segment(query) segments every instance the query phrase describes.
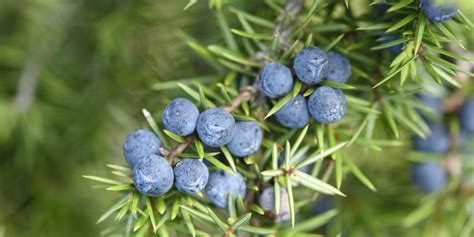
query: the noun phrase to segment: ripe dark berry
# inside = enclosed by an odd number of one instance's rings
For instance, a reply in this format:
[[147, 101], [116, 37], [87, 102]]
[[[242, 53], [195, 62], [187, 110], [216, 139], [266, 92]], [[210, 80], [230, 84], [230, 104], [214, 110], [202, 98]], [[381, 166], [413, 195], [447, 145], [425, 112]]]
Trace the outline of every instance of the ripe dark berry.
[[298, 95], [291, 99], [281, 108], [275, 114], [277, 121], [282, 125], [289, 128], [301, 128], [305, 126], [305, 125], [309, 123], [309, 115], [307, 107], [307, 101], [302, 95]]
[[262, 91], [267, 97], [272, 98], [278, 98], [283, 96], [287, 94], [292, 90], [293, 86], [293, 78], [290, 69], [287, 67], [278, 63], [273, 62], [265, 65], [261, 70], [259, 74], [259, 78], [258, 82], [260, 91]]
[[417, 164], [412, 167], [412, 179], [415, 185], [422, 191], [428, 193], [434, 192], [439, 190], [445, 185], [446, 181], [447, 175], [445, 171], [441, 165], [437, 163], [433, 163], [429, 162], [430, 163], [421, 163]]
[[294, 60], [294, 67], [296, 74], [301, 81], [310, 84], [316, 84], [321, 82], [326, 75], [327, 71], [328, 61], [328, 57], [325, 52], [321, 49], [317, 47], [310, 47], [304, 49], [298, 54]]
[[208, 181], [209, 176], [209, 172], [207, 167], [201, 160], [197, 159], [184, 159], [177, 163], [174, 169], [175, 187], [180, 191], [188, 194], [193, 195], [201, 191], [206, 185]]
[[322, 86], [315, 90], [309, 98], [308, 103], [308, 108], [309, 112], [314, 119], [319, 122], [325, 124], [330, 123], [334, 123], [342, 119], [346, 111], [346, 99], [344, 95], [340, 89], [335, 89], [330, 87]]
[[448, 151], [450, 147], [450, 140], [448, 131], [446, 127], [438, 123], [428, 122], [428, 126], [429, 126], [432, 132], [425, 137], [427, 138], [421, 138], [423, 137], [416, 136], [414, 140], [414, 146], [415, 150], [423, 152], [444, 153]]
[[233, 137], [235, 133], [235, 121], [230, 113], [221, 108], [212, 108], [206, 110], [200, 114], [197, 123], [197, 128], [196, 126], [197, 133], [202, 142], [207, 145], [213, 147], [218, 147], [223, 146], [229, 143]]
[[230, 152], [234, 155], [240, 157], [244, 157], [254, 153], [260, 148], [263, 136], [262, 130], [260, 128], [255, 122], [250, 122], [242, 121], [236, 123], [236, 129], [235, 134], [231, 141], [227, 146]]
[[470, 133], [474, 133], [474, 98], [469, 98], [471, 99], [466, 100], [459, 112], [459, 118], [461, 126], [463, 130]]
[[457, 7], [454, 1], [446, 0], [421, 0], [420, 5], [422, 11], [425, 16], [431, 20], [438, 23], [441, 23], [452, 18], [456, 15], [457, 9]]
[[349, 78], [351, 74], [351, 65], [348, 59], [344, 56], [338, 53], [331, 51], [327, 54], [329, 60], [326, 79], [327, 80], [340, 83], [345, 83]]
[[137, 129], [129, 134], [126, 139], [123, 145], [123, 153], [127, 162], [133, 167], [139, 160], [150, 155], [155, 154], [159, 154], [159, 149], [162, 144], [161, 140], [152, 132], [146, 129]]
[[163, 115], [163, 124], [166, 129], [178, 135], [182, 136], [186, 136], [191, 134], [194, 132], [199, 114], [199, 112], [196, 106], [190, 100], [182, 98], [178, 98], [173, 100], [168, 104], [164, 110]]
[[146, 157], [139, 160], [134, 167], [132, 173], [133, 182], [138, 191], [144, 195], [149, 196], [160, 196], [164, 194], [170, 190], [173, 184], [173, 170], [167, 160], [160, 156], [156, 155], [150, 155]]
[[241, 174], [236, 172], [235, 175], [221, 170], [215, 170], [210, 172], [208, 183], [205, 188], [205, 192], [209, 202], [219, 207], [224, 208], [227, 206], [227, 197], [231, 192], [234, 200], [239, 194], [244, 199], [246, 192], [246, 185]]

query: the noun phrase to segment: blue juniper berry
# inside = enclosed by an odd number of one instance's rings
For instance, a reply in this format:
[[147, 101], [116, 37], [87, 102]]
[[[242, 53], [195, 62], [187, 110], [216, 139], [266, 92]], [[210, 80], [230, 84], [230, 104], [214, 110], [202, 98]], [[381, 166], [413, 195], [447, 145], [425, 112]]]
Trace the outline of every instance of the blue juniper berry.
[[252, 154], [256, 152], [260, 148], [263, 136], [262, 130], [260, 128], [255, 122], [240, 121], [236, 123], [236, 128], [235, 135], [227, 146], [230, 152], [234, 155], [240, 157], [244, 157]]
[[170, 190], [173, 184], [173, 170], [167, 160], [160, 156], [156, 155], [150, 155], [146, 157], [139, 160], [133, 168], [132, 175], [133, 182], [138, 191], [144, 195], [149, 196], [160, 196], [164, 194]]
[[278, 98], [283, 96], [287, 94], [292, 90], [293, 86], [293, 79], [290, 68], [278, 63], [272, 62], [266, 64], [261, 70], [259, 74], [259, 78], [258, 82], [259, 88], [267, 97], [272, 98]]
[[289, 128], [301, 128], [305, 126], [305, 125], [309, 123], [309, 118], [310, 118], [307, 107], [307, 102], [305, 98], [301, 95], [297, 95], [291, 99], [282, 107], [275, 114], [277, 121], [282, 125]]
[[422, 191], [427, 193], [431, 193], [439, 190], [446, 184], [447, 175], [441, 164], [432, 162], [427, 162], [425, 163], [419, 163], [413, 166], [411, 171], [412, 173], [412, 179], [414, 184]]
[[211, 147], [218, 147], [223, 146], [229, 143], [233, 137], [235, 133], [235, 121], [230, 113], [221, 108], [210, 108], [201, 113], [198, 118], [196, 130], [199, 137], [203, 143]]
[[133, 167], [139, 160], [152, 154], [159, 154], [159, 150], [162, 144], [161, 140], [152, 132], [146, 129], [137, 129], [129, 134], [126, 139], [123, 145], [123, 153], [127, 162]]
[[235, 171], [235, 175], [221, 170], [215, 170], [210, 172], [208, 182], [205, 188], [205, 192], [209, 202], [219, 207], [224, 208], [227, 206], [227, 199], [229, 194], [231, 193], [234, 200], [239, 194], [244, 199], [246, 192], [246, 185], [241, 174]]
[[166, 129], [180, 136], [186, 136], [191, 134], [194, 132], [199, 114], [198, 110], [194, 103], [187, 99], [183, 98], [176, 98], [169, 103], [165, 108], [163, 114], [163, 124]]
[[445, 22], [446, 21], [452, 18], [456, 15], [457, 9], [456, 1], [452, 0], [421, 0], [420, 2], [420, 6], [422, 11], [424, 15], [432, 21], [439, 23]]
[[328, 66], [328, 57], [326, 53], [321, 49], [317, 47], [309, 47], [304, 49], [299, 53], [296, 56], [294, 60], [294, 67], [297, 77], [303, 82], [309, 84], [316, 84], [321, 82], [326, 75]]
[[330, 88], [332, 87], [321, 86], [315, 90], [309, 98], [308, 103], [308, 108], [309, 112], [314, 119], [319, 122], [326, 124], [330, 123], [334, 123], [342, 119], [346, 111], [346, 99], [344, 95], [340, 89]]
[[209, 176], [209, 172], [207, 167], [201, 160], [197, 159], [184, 159], [177, 163], [174, 169], [175, 187], [180, 191], [188, 194], [193, 195], [201, 191], [206, 185], [208, 181]]
[[417, 136], [414, 139], [414, 149], [417, 151], [424, 152], [441, 153], [446, 153], [449, 149], [451, 144], [449, 134], [447, 128], [443, 125], [438, 123], [430, 122], [428, 121], [428, 125], [431, 131], [431, 133], [424, 138]]
[[351, 74], [351, 65], [348, 59], [344, 56], [336, 52], [330, 51], [327, 55], [329, 60], [326, 79], [327, 80], [340, 83], [346, 83], [349, 78]]
[[459, 118], [461, 126], [463, 130], [470, 133], [474, 133], [474, 98], [468, 98], [464, 103], [459, 112]]

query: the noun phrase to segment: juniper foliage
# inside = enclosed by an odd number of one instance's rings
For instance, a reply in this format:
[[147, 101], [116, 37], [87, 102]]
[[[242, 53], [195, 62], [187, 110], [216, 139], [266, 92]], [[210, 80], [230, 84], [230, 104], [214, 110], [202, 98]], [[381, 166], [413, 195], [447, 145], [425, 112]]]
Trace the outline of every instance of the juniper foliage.
[[[178, 91], [198, 104], [201, 110], [221, 106], [239, 120], [256, 122], [264, 131], [262, 147], [258, 152], [242, 159], [234, 156], [223, 146], [216, 152], [208, 152], [194, 134], [183, 137], [163, 129], [159, 112], [164, 108], [143, 109], [144, 121], [160, 138], [163, 143], [162, 154], [174, 165], [182, 158], [199, 158], [211, 163], [211, 169], [221, 169], [228, 173], [240, 172], [247, 183], [247, 195], [233, 200], [229, 194], [227, 209], [217, 208], [207, 202], [202, 193], [192, 196], [173, 190], [160, 197], [153, 198], [140, 195], [131, 182], [131, 170], [128, 166], [114, 164], [108, 165], [114, 177], [83, 176], [99, 183], [104, 188], [121, 196], [98, 220], [115, 219], [115, 223], [104, 230], [103, 235], [121, 234], [139, 236], [211, 235], [240, 236], [272, 235], [277, 236], [311, 236], [315, 234], [362, 236], [366, 234], [377, 236], [395, 235], [406, 236], [432, 236], [436, 233], [448, 236], [470, 236], [474, 230], [473, 189], [463, 179], [459, 167], [465, 167], [464, 175], [472, 172], [472, 156], [454, 146], [448, 154], [430, 154], [400, 150], [411, 134], [422, 137], [429, 135], [429, 126], [421, 114], [429, 113], [431, 109], [416, 100], [415, 94], [428, 90], [445, 96], [446, 122], [455, 138], [460, 131], [456, 113], [466, 96], [473, 93], [473, 87], [469, 80], [473, 75], [471, 67], [474, 59], [465, 56], [472, 45], [473, 24], [461, 7], [453, 19], [444, 23], [430, 22], [420, 10], [418, 0], [389, 1], [385, 2], [305, 0], [271, 1], [258, 2], [259, 9], [251, 12], [239, 8], [224, 0], [209, 0], [208, 4], [215, 16], [222, 38], [207, 46], [183, 31], [178, 32], [181, 39], [214, 70], [214, 74], [152, 84], [152, 89]], [[323, 124], [312, 121], [302, 129], [285, 129], [275, 119], [275, 113], [294, 97], [301, 94], [307, 98], [315, 89], [297, 81], [290, 93], [279, 100], [266, 99], [257, 89], [258, 71], [268, 61], [290, 66], [296, 53], [309, 46], [319, 46], [327, 52], [333, 50], [349, 58], [352, 66], [352, 76], [345, 84], [324, 80], [321, 85], [342, 89], [347, 99], [347, 113], [337, 124]], [[376, 161], [353, 158], [357, 154], [370, 154], [380, 152], [396, 151], [403, 154], [402, 159], [416, 162], [430, 160], [443, 161], [451, 175], [449, 185], [441, 191], [427, 196], [409, 213], [404, 215], [394, 207], [386, 207], [382, 200], [373, 199], [365, 190], [377, 191], [375, 183], [383, 167], [370, 167], [366, 164]], [[264, 211], [257, 201], [261, 191], [270, 185], [274, 186], [274, 201], [276, 216], [283, 200], [288, 201], [290, 223], [274, 223], [275, 215]], [[316, 215], [308, 211], [323, 195], [333, 196], [338, 203], [330, 210]], [[379, 190], [387, 198], [404, 190]], [[288, 198], [282, 199], [280, 195], [281, 186], [287, 190]], [[191, 1], [183, 8], [188, 9], [201, 2]], [[386, 225], [372, 225], [377, 220], [387, 221]], [[303, 172], [302, 167], [312, 167], [309, 173]], [[400, 203], [408, 202], [411, 197], [403, 197]], [[348, 181], [348, 177], [355, 177], [358, 182]], [[282, 154], [285, 162], [277, 162]], [[397, 173], [392, 182], [397, 183]], [[389, 52], [396, 45], [395, 53]], [[365, 189], [353, 188], [362, 185]]]

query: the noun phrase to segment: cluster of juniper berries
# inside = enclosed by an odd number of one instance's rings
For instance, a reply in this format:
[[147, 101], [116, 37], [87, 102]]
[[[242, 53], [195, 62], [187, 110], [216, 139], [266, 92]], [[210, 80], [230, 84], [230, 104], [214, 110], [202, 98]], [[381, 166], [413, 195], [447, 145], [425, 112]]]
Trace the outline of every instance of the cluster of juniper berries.
[[[424, 94], [417, 95], [418, 100], [430, 108], [437, 119], [432, 119], [425, 115], [421, 115], [432, 132], [424, 138], [417, 136], [414, 139], [414, 149], [420, 152], [435, 153], [439, 153], [443, 154], [448, 152], [452, 147], [452, 140], [450, 136], [448, 128], [439, 120], [443, 119], [443, 115], [442, 99], [435, 96]], [[429, 193], [440, 190], [445, 185], [447, 178], [447, 173], [445, 167], [438, 162], [424, 162], [416, 164], [412, 168], [412, 178], [414, 183], [421, 191]], [[470, 152], [468, 143], [474, 133], [474, 98], [468, 98], [457, 113], [461, 128], [456, 139], [458, 148], [461, 153], [465, 153]]]
[[[323, 86], [318, 86], [307, 99], [299, 94], [288, 101], [275, 115], [278, 122], [282, 125], [289, 128], [301, 128], [308, 124], [311, 116], [317, 121], [325, 124], [334, 123], [342, 119], [346, 111], [346, 98], [340, 89]], [[323, 50], [317, 47], [310, 47], [302, 50], [295, 58], [293, 62], [293, 68], [298, 79], [309, 86], [313, 86], [325, 80], [341, 83], [345, 83], [349, 78], [351, 74], [351, 66], [349, 60], [342, 55], [332, 51], [326, 54]], [[278, 63], [273, 62], [265, 65], [261, 70], [259, 76], [259, 88], [268, 98], [277, 99], [283, 97], [292, 91], [294, 82], [291, 70], [287, 67]]]
[[[238, 173], [232, 174], [219, 170], [209, 172], [208, 168], [200, 159], [186, 158], [178, 162], [173, 169], [167, 160], [160, 155], [161, 140], [151, 131], [144, 129], [139, 129], [129, 134], [123, 146], [124, 155], [127, 161], [133, 168], [132, 176], [135, 187], [143, 194], [149, 196], [161, 196], [170, 190], [174, 184], [175, 188], [181, 192], [192, 195], [196, 194], [204, 189], [209, 201], [219, 207], [225, 207], [227, 202], [227, 196], [230, 192], [235, 196], [240, 195], [245, 196], [246, 186], [242, 176]], [[254, 153], [260, 148], [263, 136], [262, 131], [255, 122], [241, 121], [236, 121], [230, 113], [221, 108], [211, 108], [200, 113], [194, 103], [185, 98], [178, 98], [171, 101], [163, 111], [163, 125], [169, 131], [180, 136], [187, 136], [192, 134], [196, 131], [198, 137], [208, 148], [226, 146], [232, 154], [238, 157], [244, 157]]]
[[[337, 83], [345, 83], [351, 75], [351, 64], [345, 56], [332, 51], [327, 53], [317, 47], [307, 47], [297, 54], [293, 61], [294, 74], [290, 68], [276, 62], [267, 63], [260, 71], [258, 81], [259, 90], [267, 97], [278, 100], [292, 92], [294, 85], [293, 74], [313, 92], [306, 98], [300, 94], [293, 97], [275, 113], [276, 120], [283, 126], [290, 128], [301, 128], [308, 124], [311, 117], [318, 122], [325, 124], [334, 123], [342, 119], [346, 112], [346, 99], [341, 89], [318, 85], [325, 80]], [[236, 172], [234, 174], [219, 170], [209, 171], [207, 166], [201, 159], [185, 158], [179, 161], [174, 167], [161, 154], [162, 141], [152, 132], [146, 129], [139, 129], [130, 133], [123, 144], [123, 151], [126, 160], [133, 169], [132, 173], [133, 183], [139, 192], [147, 196], [161, 196], [168, 192], [173, 186], [182, 193], [194, 195], [203, 190], [210, 203], [222, 208], [227, 205], [227, 195], [232, 194], [234, 199], [238, 195], [244, 197], [246, 193], [246, 184], [242, 175]], [[237, 157], [246, 157], [258, 151], [262, 143], [263, 133], [256, 122], [236, 121], [230, 113], [222, 108], [210, 108], [200, 112], [194, 103], [187, 99], [178, 98], [171, 101], [163, 111], [163, 125], [168, 131], [183, 137], [196, 133], [197, 137], [206, 147], [213, 148], [227, 146], [230, 153]], [[429, 192], [437, 191], [445, 184], [447, 175], [442, 165], [432, 162], [416, 164], [412, 170], [413, 181], [422, 191]], [[450, 149], [449, 131], [440, 123], [424, 118], [432, 132], [427, 138], [415, 137], [414, 142], [416, 151], [443, 153]], [[422, 0], [420, 5], [423, 13], [433, 22], [443, 22], [453, 17], [457, 10], [455, 6], [438, 4], [435, 0]], [[459, 112], [459, 118], [463, 129], [460, 136], [465, 137], [474, 132], [474, 99], [469, 99]], [[270, 186], [264, 189], [260, 194], [259, 204], [265, 211], [275, 213], [274, 200], [274, 188]], [[280, 214], [274, 218], [276, 222], [289, 221], [288, 193], [282, 186], [281, 191]], [[426, 95], [419, 95], [419, 100], [433, 109], [438, 115], [442, 115], [441, 99]]]

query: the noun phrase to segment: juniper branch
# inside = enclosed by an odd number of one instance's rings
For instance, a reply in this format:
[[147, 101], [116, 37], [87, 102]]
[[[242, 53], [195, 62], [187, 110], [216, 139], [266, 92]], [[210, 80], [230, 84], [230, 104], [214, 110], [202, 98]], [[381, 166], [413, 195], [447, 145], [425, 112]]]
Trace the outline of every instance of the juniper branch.
[[254, 87], [249, 86], [242, 90], [240, 93], [228, 106], [224, 107], [224, 110], [231, 112], [238, 108], [239, 105], [243, 102], [248, 101], [252, 99], [256, 92], [256, 88]]
[[278, 16], [276, 21], [277, 25], [275, 29], [274, 34], [275, 34], [280, 31], [280, 44], [282, 45], [286, 45], [286, 41], [288, 37], [291, 33], [294, 24], [291, 24], [291, 26], [286, 28], [285, 30], [283, 27], [284, 19], [287, 14], [291, 14], [295, 20], [301, 12], [304, 7], [304, 0], [289, 0], [284, 9], [284, 12]]
[[[289, 45], [287, 41], [295, 24], [291, 24], [289, 27], [285, 28], [284, 21], [287, 15], [291, 14], [295, 20], [304, 8], [304, 0], [290, 0], [285, 6], [283, 11], [277, 16], [275, 20], [276, 26], [273, 31], [273, 35], [280, 33], [280, 45], [287, 46]], [[250, 59], [257, 61], [265, 59], [269, 54], [271, 52], [257, 51]]]
[[[286, 14], [291, 14], [295, 18], [298, 16], [304, 7], [304, 0], [290, 0], [285, 6], [284, 11], [277, 18], [275, 22], [277, 23], [275, 28], [274, 33], [279, 32], [281, 35], [280, 40], [283, 44], [285, 42], [290, 34], [292, 28], [291, 26], [283, 30], [283, 22]], [[239, 107], [241, 103], [251, 100], [255, 95], [257, 93], [256, 84], [245, 88], [226, 106], [222, 108], [230, 113], [234, 111]], [[185, 143], [182, 143], [177, 145], [169, 151], [163, 151], [168, 154], [169, 161], [173, 164], [180, 160], [176, 157], [182, 152], [190, 145], [194, 142], [196, 136], [188, 136]], [[252, 58], [253, 60], [257, 60], [265, 57], [269, 53], [265, 52], [259, 51]]]

